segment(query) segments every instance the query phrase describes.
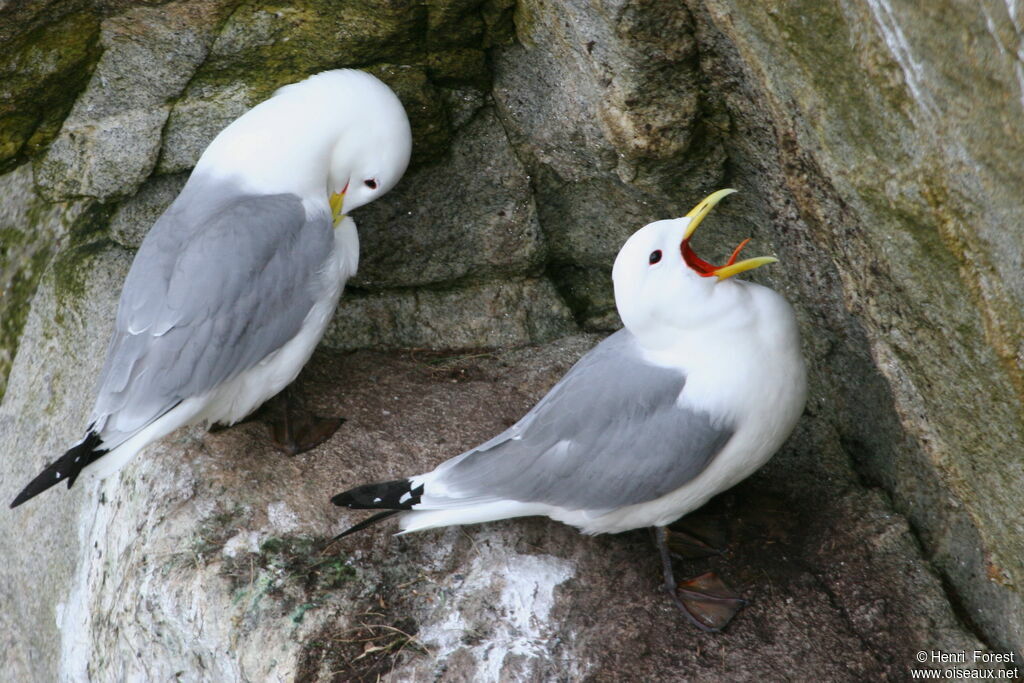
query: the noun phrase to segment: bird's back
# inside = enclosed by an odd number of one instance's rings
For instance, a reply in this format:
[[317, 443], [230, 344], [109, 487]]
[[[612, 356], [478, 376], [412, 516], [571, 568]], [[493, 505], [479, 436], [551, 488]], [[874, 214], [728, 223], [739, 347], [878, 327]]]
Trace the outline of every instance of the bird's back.
[[705, 412], [680, 408], [677, 402], [687, 380], [683, 373], [644, 362], [631, 333], [622, 329], [584, 356], [522, 420], [498, 437], [441, 465], [433, 472], [412, 479], [413, 485], [425, 485], [421, 508], [457, 508], [503, 500], [540, 505], [550, 509], [596, 512], [642, 503], [663, 496], [698, 476], [732, 435], [731, 427]]
[[193, 178], [143, 241], [122, 290], [114, 332], [101, 376], [92, 422], [111, 448], [188, 397], [198, 396], [259, 362], [295, 335], [316, 298], [316, 273], [334, 244], [328, 215], [307, 217], [302, 201], [293, 194], [247, 196], [229, 183]]

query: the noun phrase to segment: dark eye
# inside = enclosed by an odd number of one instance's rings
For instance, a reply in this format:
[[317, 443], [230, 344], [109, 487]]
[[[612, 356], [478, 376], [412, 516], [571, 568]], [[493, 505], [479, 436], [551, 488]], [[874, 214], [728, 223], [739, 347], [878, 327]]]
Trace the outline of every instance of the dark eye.
[[373, 190], [377, 189], [377, 181], [374, 179], [368, 179], [364, 181], [364, 185], [370, 189]]
[[662, 250], [656, 250], [650, 253], [649, 259], [649, 263], [652, 265], [656, 264], [661, 261], [662, 255]]

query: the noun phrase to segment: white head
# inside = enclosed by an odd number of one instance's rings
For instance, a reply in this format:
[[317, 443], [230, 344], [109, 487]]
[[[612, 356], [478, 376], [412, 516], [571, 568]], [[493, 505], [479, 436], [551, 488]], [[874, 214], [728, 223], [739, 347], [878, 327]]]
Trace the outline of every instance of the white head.
[[341, 213], [346, 213], [379, 197], [394, 187], [404, 173], [410, 158], [412, 138], [409, 123], [401, 102], [390, 88], [372, 75], [357, 70], [334, 70], [317, 75], [304, 82], [321, 81], [337, 96], [343, 93], [350, 116], [349, 123], [335, 142], [331, 155], [327, 184], [327, 188], [331, 196], [344, 195]]
[[759, 257], [736, 262], [737, 256], [749, 239], [738, 246], [726, 264], [716, 267], [700, 259], [689, 245], [690, 238], [703, 219], [720, 200], [736, 190], [720, 190], [707, 197], [684, 217], [654, 222], [640, 229], [629, 238], [618, 254], [613, 269], [613, 279], [617, 309], [624, 324], [641, 339], [665, 332], [669, 335], [721, 322], [731, 313], [730, 309], [735, 303], [734, 289], [738, 284], [728, 279], [737, 274], [777, 260], [771, 257]]
[[272, 97], [256, 106], [224, 129], [209, 146], [196, 166], [196, 170], [232, 176], [250, 190], [269, 193], [293, 192], [307, 199], [328, 199], [337, 222], [344, 213], [378, 198], [396, 185], [408, 165], [411, 149], [411, 131], [404, 109], [395, 94], [382, 82], [370, 74], [358, 70], [341, 69], [324, 72], [278, 89]]

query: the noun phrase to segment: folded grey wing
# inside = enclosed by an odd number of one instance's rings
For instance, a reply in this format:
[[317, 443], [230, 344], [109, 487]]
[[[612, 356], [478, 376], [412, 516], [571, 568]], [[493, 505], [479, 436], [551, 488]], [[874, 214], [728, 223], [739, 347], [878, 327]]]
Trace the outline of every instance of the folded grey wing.
[[103, 370], [93, 419], [108, 445], [115, 445], [186, 398], [202, 394], [251, 367], [296, 335], [316, 299], [319, 273], [334, 243], [328, 214], [309, 219], [299, 197], [292, 195], [245, 195], [225, 187], [187, 188], [155, 225], [143, 243], [125, 281], [114, 333]]
[[686, 381], [683, 373], [649, 364], [640, 357], [633, 336], [624, 329], [611, 336], [582, 358], [532, 411], [502, 435], [440, 466], [434, 477], [449, 498], [476, 501], [500, 499], [543, 503], [576, 510], [604, 510], [649, 501], [674, 491], [699, 475], [734, 434], [730, 425], [717, 423], [711, 415], [676, 405]]

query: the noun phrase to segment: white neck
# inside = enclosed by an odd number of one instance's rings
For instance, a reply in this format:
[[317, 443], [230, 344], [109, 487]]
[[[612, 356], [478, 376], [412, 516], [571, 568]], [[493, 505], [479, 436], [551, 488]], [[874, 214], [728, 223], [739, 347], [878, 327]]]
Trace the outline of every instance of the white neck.
[[693, 294], [691, 301], [699, 302], [699, 306], [692, 305], [686, 300], [664, 302], [660, 305], [646, 307], [646, 312], [633, 320], [629, 327], [642, 346], [651, 352], [670, 351], [677, 348], [707, 344], [709, 339], [718, 339], [733, 335], [756, 323], [757, 312], [754, 300], [757, 289], [764, 289], [757, 285], [743, 281], [723, 281]]
[[[802, 406], [805, 374], [796, 320], [790, 305], [773, 290], [751, 283], [737, 282], [740, 300], [732, 306], [730, 315], [715, 318], [699, 328], [680, 330], [638, 340], [647, 359], [658, 366], [680, 369], [688, 376], [683, 398], [724, 417], [735, 417], [764, 409], [776, 399], [773, 392], [782, 391], [777, 398]], [[783, 390], [793, 385], [801, 388], [789, 393]]]

